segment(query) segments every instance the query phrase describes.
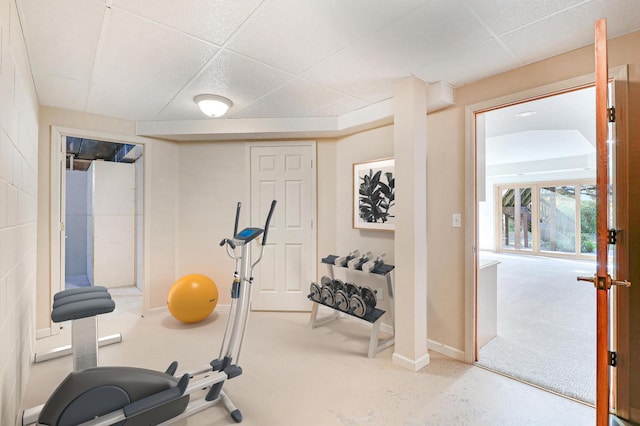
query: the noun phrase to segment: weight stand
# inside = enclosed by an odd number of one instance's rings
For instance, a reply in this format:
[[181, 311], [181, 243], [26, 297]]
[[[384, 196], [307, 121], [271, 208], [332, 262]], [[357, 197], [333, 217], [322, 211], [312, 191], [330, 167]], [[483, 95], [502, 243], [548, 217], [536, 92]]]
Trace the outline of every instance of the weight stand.
[[[357, 316], [351, 313], [339, 310], [333, 306], [313, 300], [309, 296], [309, 300], [313, 302], [310, 320], [310, 326], [312, 329], [323, 325], [340, 318], [340, 313], [344, 314], [371, 325], [372, 326], [368, 353], [368, 357], [372, 358], [381, 351], [395, 344], [395, 323], [392, 327], [392, 336], [383, 340], [379, 340], [379, 333], [382, 321], [381, 320], [386, 311], [376, 308], [362, 317]], [[387, 292], [389, 300], [389, 310], [392, 317], [394, 312], [394, 289], [391, 271], [394, 269], [394, 265], [383, 264], [377, 266], [374, 270], [368, 273], [380, 275], [385, 276], [387, 283]], [[335, 260], [339, 257], [334, 255], [330, 255], [322, 259], [322, 263], [326, 264], [329, 271], [329, 275], [332, 280], [335, 278], [334, 274]], [[319, 305], [327, 306], [333, 310], [333, 312], [318, 319], [318, 313]], [[367, 273], [359, 269], [354, 269], [366, 275]]]
[[[340, 313], [347, 315], [371, 325], [372, 325], [368, 354], [368, 358], [372, 358], [378, 353], [394, 344], [394, 335], [379, 342], [379, 332], [382, 321], [380, 320], [386, 311], [375, 308], [364, 317], [359, 317], [348, 312], [341, 311], [329, 305], [319, 302], [314, 301], [310, 299], [314, 303], [312, 307], [310, 326], [312, 329], [320, 326], [340, 318]], [[327, 315], [322, 318], [317, 317], [319, 305], [327, 306], [335, 311]]]

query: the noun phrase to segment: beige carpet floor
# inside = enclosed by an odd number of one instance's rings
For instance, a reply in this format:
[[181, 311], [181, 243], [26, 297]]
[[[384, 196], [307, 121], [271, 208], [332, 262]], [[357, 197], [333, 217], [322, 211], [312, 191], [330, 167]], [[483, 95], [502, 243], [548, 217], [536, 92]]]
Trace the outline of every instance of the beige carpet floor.
[[[352, 425], [372, 426], [409, 425], [588, 425], [594, 423], [594, 410], [590, 407], [535, 388], [475, 366], [456, 361], [432, 352], [430, 364], [415, 374], [391, 363], [393, 348], [386, 349], [371, 360], [366, 357], [370, 328], [345, 318], [313, 330], [308, 327], [309, 314], [254, 312], [251, 317], [241, 362], [245, 374], [224, 384], [225, 391], [243, 413], [245, 425]], [[123, 343], [100, 349], [100, 364], [136, 366], [164, 370], [173, 359], [180, 362], [179, 372], [194, 369], [217, 357], [226, 319], [222, 306], [205, 321], [191, 325], [181, 324], [168, 314], [140, 317], [140, 297], [133, 288], [112, 290], [117, 306], [115, 313], [102, 316], [99, 321], [100, 335], [122, 332]], [[67, 357], [33, 365], [24, 407], [41, 404], [71, 369], [71, 359]], [[182, 425], [235, 425], [222, 406], [216, 406], [177, 424]], [[38, 340], [38, 351], [68, 343], [68, 327], [60, 335]]]
[[508, 254], [483, 253], [482, 256], [499, 261], [497, 290], [498, 304], [497, 337], [480, 349], [478, 364], [483, 366], [591, 404], [595, 404], [596, 296], [595, 290], [591, 284], [576, 281], [576, 276], [594, 276], [596, 262], [588, 261]]

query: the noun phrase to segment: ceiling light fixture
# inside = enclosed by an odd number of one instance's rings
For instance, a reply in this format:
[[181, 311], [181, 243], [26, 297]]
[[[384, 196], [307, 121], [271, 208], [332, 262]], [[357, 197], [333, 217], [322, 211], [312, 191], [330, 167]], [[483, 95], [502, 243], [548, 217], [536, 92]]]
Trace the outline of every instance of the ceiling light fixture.
[[537, 113], [535, 112], [537, 111], [526, 111], [522, 112], [515, 114], [517, 118], [518, 117], [526, 117], [531, 116]]
[[232, 101], [227, 98], [221, 96], [209, 94], [202, 94], [195, 97], [194, 100], [204, 114], [211, 117], [220, 117], [224, 115], [233, 104]]

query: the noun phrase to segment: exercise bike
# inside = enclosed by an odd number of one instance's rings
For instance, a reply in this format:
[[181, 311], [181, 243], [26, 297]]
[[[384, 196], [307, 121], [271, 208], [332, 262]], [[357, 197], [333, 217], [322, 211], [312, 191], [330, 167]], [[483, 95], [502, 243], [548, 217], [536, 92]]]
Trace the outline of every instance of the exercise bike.
[[[226, 247], [227, 255], [235, 260], [235, 269], [231, 292], [231, 305], [219, 356], [202, 369], [178, 377], [174, 376], [178, 365], [175, 361], [163, 372], [133, 367], [95, 367], [70, 373], [56, 389], [44, 405], [23, 412], [23, 425], [73, 426], [124, 425], [131, 426], [169, 424], [187, 417], [222, 401], [235, 422], [242, 422], [242, 414], [222, 390], [224, 382], [242, 374], [242, 369], [238, 364], [250, 308], [254, 268], [261, 260], [267, 240], [268, 229], [276, 204], [275, 199], [271, 204], [264, 228], [246, 228], [238, 232], [238, 226], [241, 203], [237, 204], [233, 238], [223, 239], [219, 245]], [[263, 234], [258, 259], [251, 264], [249, 258], [249, 243]], [[203, 397], [190, 401], [190, 396], [198, 391]]]

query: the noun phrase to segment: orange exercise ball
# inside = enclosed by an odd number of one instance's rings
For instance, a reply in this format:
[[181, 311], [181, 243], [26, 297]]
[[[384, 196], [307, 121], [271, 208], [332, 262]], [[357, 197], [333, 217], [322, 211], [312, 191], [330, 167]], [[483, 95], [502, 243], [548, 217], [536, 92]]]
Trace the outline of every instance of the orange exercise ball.
[[187, 323], [194, 323], [205, 319], [214, 309], [218, 300], [218, 290], [216, 285], [213, 280], [206, 276], [201, 274], [189, 274], [178, 279], [172, 286], [169, 291], [167, 298], [167, 305], [172, 316], [180, 321]]

